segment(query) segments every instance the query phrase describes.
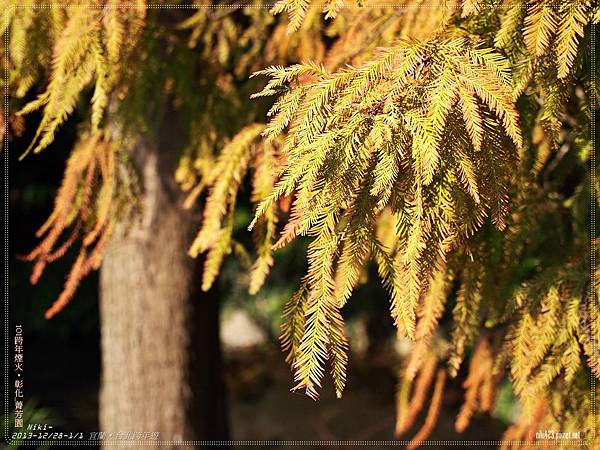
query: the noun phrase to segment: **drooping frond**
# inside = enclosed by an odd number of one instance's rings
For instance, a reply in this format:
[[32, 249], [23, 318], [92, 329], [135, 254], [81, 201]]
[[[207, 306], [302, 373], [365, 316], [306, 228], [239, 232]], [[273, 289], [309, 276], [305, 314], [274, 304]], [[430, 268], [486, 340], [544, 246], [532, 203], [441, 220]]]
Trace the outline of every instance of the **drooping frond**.
[[[233, 228], [233, 219], [238, 188], [242, 182], [252, 158], [252, 151], [258, 137], [264, 129], [264, 125], [254, 124], [243, 129], [222, 149], [213, 172], [214, 177], [209, 183], [209, 191], [205, 205], [202, 225], [188, 252], [190, 256], [195, 257], [202, 253], [207, 252], [207, 256], [203, 275], [202, 290], [209, 290], [215, 279], [225, 255], [231, 251], [231, 243]], [[268, 256], [263, 256], [269, 265]]]
[[461, 277], [462, 283], [458, 292], [455, 306], [453, 312], [455, 327], [452, 334], [452, 354], [449, 359], [450, 375], [455, 377], [462, 362], [467, 345], [471, 343], [478, 328], [478, 315], [481, 302], [481, 293], [482, 283], [481, 274], [474, 264], [467, 268]]
[[[51, 308], [47, 310], [46, 317], [50, 318], [60, 311], [72, 298], [82, 278], [92, 271], [99, 268], [103, 252], [115, 225], [117, 202], [117, 176], [115, 166], [115, 151], [111, 144], [101, 133], [96, 133], [84, 138], [75, 148], [69, 158], [61, 186], [56, 197], [54, 209], [48, 219], [36, 233], [42, 240], [36, 248], [23, 258], [35, 262], [31, 278], [33, 284], [37, 283], [47, 265], [61, 257], [81, 238], [82, 243], [77, 257], [66, 280], [63, 290]], [[68, 236], [61, 242], [59, 241], [66, 232]]]
[[[511, 99], [510, 71], [501, 56], [483, 48], [472, 47], [462, 38], [421, 42], [401, 41], [358, 68], [346, 68], [334, 73], [314, 64], [300, 64], [287, 68], [273, 67], [260, 72], [272, 78], [257, 96], [272, 95], [288, 88], [272, 110], [272, 121], [265, 131], [266, 140], [273, 139], [287, 126], [288, 132], [280, 154], [285, 156], [279, 179], [271, 192], [259, 206], [252, 226], [281, 196], [296, 192], [290, 216], [277, 246], [284, 245], [298, 235], [309, 234], [332, 240], [330, 250], [319, 257], [328, 257], [334, 274], [334, 291], [316, 290], [324, 299], [311, 299], [313, 305], [327, 304], [333, 294], [342, 306], [351, 294], [361, 271], [370, 256], [377, 262], [380, 275], [391, 294], [391, 314], [403, 333], [414, 338], [417, 303], [432, 278], [435, 268], [456, 243], [467, 238], [481, 225], [488, 214], [502, 227], [500, 211], [506, 211], [505, 198], [506, 187], [494, 186], [509, 181], [495, 174], [496, 166], [488, 167], [490, 154], [503, 152], [522, 145], [518, 116]], [[384, 246], [376, 238], [376, 220], [386, 207], [390, 207], [397, 221], [396, 252]], [[320, 358], [312, 358], [306, 372], [302, 386], [313, 388], [321, 373], [315, 368], [326, 358], [323, 352]], [[494, 115], [503, 125], [503, 133], [492, 132]], [[322, 234], [327, 226], [340, 231]], [[485, 180], [479, 180], [478, 172], [487, 174]], [[313, 292], [313, 278], [308, 279]], [[310, 247], [309, 260], [314, 256]]]
[[[410, 400], [403, 404], [399, 404], [397, 410], [397, 416], [395, 428], [395, 436], [398, 437], [402, 435], [410, 429], [424, 406], [429, 389], [434, 379], [438, 363], [436, 356], [430, 353], [427, 356], [425, 363], [419, 371], [416, 379], [414, 383], [414, 388]], [[408, 391], [413, 383], [407, 378], [402, 378], [402, 386], [398, 393], [398, 401], [400, 402], [405, 395], [408, 399]]]
[[[273, 254], [273, 243], [276, 233], [276, 228], [278, 220], [278, 210], [277, 205], [273, 204], [265, 213], [261, 222], [255, 229], [255, 239], [258, 255], [258, 257], [252, 268], [250, 276], [249, 291], [250, 294], [256, 294], [264, 283], [267, 276], [274, 261]], [[274, 150], [271, 144], [265, 144], [257, 153], [254, 172], [252, 200], [258, 202], [268, 195], [273, 186], [275, 181], [274, 174], [276, 169], [274, 164], [275, 158]]]
[[581, 291], [580, 280], [567, 266], [556, 279], [548, 278], [552, 272], [517, 291], [516, 303], [532, 302], [534, 298], [531, 291], [536, 292], [539, 300], [532, 304], [530, 309], [522, 314], [522, 318], [513, 325], [509, 334], [512, 344], [511, 372], [516, 391], [526, 402], [544, 392], [561, 371], [565, 370], [565, 380], [570, 383], [581, 366], [580, 353], [577, 335], [582, 335], [580, 317], [581, 299], [579, 295]]
[[305, 326], [305, 310], [308, 291], [306, 282], [303, 282], [299, 289], [293, 295], [284, 307], [282, 317], [282, 323], [280, 340], [283, 352], [287, 353], [286, 360], [288, 364], [292, 365], [296, 358], [296, 355], [304, 334]]
[[432, 396], [424, 423], [417, 433], [411, 440], [407, 446], [407, 449], [413, 450], [422, 444], [429, 436], [433, 430], [437, 422], [441, 409], [444, 389], [447, 376], [444, 369], [439, 369], [437, 374]]
[[444, 307], [452, 284], [453, 278], [452, 272], [444, 264], [435, 274], [425, 294], [422, 299], [417, 314], [418, 318], [415, 335], [415, 340], [406, 369], [406, 376], [408, 380], [412, 380], [422, 365], [427, 352], [431, 345], [431, 339], [433, 334], [444, 311]]
[[547, 51], [551, 43], [552, 35], [557, 26], [556, 19], [556, 11], [551, 3], [542, 1], [530, 6], [524, 21], [524, 40], [529, 52], [537, 57], [542, 57]]
[[577, 1], [573, 2], [566, 2], [561, 9], [561, 21], [559, 25], [556, 41], [556, 52], [559, 57], [558, 78], [562, 79], [567, 77], [570, 73], [575, 61], [578, 51], [578, 46], [579, 40], [584, 36], [584, 28], [588, 21], [588, 16], [590, 5], [590, 1]]
[[296, 383], [294, 389], [305, 389], [307, 394], [316, 399], [323, 375], [323, 368], [325, 361], [329, 360], [331, 364], [334, 383], [337, 397], [341, 396], [345, 383], [345, 369], [347, 362], [347, 341], [344, 334], [342, 319], [334, 300], [334, 286], [332, 266], [332, 259], [337, 250], [337, 239], [333, 232], [334, 218], [330, 217], [325, 220], [323, 230], [310, 246], [312, 251], [309, 260], [309, 270], [307, 276], [307, 283], [310, 288], [306, 306], [304, 332], [293, 363]]
[[482, 1], [478, 0], [463, 0], [462, 5], [462, 17], [467, 17], [467, 16], [479, 13], [482, 7]]
[[283, 12], [287, 12], [289, 15], [289, 22], [288, 33], [296, 31], [300, 26], [311, 3], [310, 0], [279, 0], [274, 6], [271, 11], [275, 14]]
[[[592, 19], [592, 3], [588, 0], [578, 0], [566, 2], [554, 2], [547, 0], [541, 0], [534, 2], [518, 2], [511, 5], [501, 16], [501, 26], [495, 37], [495, 44], [504, 50], [513, 64], [513, 91], [515, 97], [520, 97], [533, 82], [540, 87], [545, 97], [541, 113], [545, 122], [553, 124], [551, 131], [552, 138], [555, 142], [558, 137], [559, 127], [569, 96], [569, 83], [563, 82], [574, 74], [578, 60], [583, 57], [581, 50], [586, 28], [590, 26]], [[556, 149], [556, 141], [552, 147]]]
[[460, 433], [464, 431], [468, 426], [475, 412], [479, 411], [486, 412], [490, 412], [493, 408], [497, 386], [502, 377], [502, 373], [498, 374], [493, 374], [493, 356], [491, 347], [488, 336], [483, 336], [479, 341], [472, 356], [469, 368], [469, 374], [463, 385], [466, 389], [465, 400], [456, 419], [455, 426], [456, 431]]

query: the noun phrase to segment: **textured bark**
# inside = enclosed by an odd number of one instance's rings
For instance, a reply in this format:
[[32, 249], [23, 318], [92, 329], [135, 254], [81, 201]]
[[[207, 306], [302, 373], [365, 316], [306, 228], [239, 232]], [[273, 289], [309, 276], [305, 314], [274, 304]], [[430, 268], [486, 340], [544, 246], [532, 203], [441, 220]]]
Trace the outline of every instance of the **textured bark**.
[[[119, 223], [107, 250], [101, 271], [101, 299], [100, 303], [103, 371], [100, 399], [100, 427], [103, 432], [160, 432], [160, 441], [227, 439], [227, 425], [218, 331], [218, 300], [214, 293], [201, 294], [199, 290], [200, 280], [199, 263], [187, 256], [186, 251], [191, 241], [194, 225], [198, 223], [189, 212], [182, 209], [178, 189], [172, 178], [175, 152], [170, 141], [153, 146], [141, 140], [133, 152], [143, 183], [140, 214], [133, 223]], [[171, 443], [167, 448], [193, 448], [192, 444]]]

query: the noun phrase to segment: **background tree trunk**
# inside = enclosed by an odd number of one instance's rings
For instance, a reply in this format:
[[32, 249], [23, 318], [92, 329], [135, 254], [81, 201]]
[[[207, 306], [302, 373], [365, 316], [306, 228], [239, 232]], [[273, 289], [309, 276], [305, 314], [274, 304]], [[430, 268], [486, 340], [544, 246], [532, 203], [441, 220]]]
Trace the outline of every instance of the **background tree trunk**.
[[[181, 207], [180, 192], [173, 179], [174, 165], [178, 154], [171, 141], [152, 145], [141, 138], [133, 154], [142, 179], [141, 211], [134, 223], [119, 223], [104, 258], [100, 280], [100, 299], [102, 367], [102, 384], [100, 398], [100, 428], [107, 433], [125, 431], [159, 432], [161, 441], [227, 439], [227, 423], [219, 337], [218, 299], [215, 293], [200, 294], [200, 261], [191, 259], [186, 252], [199, 221]], [[171, 448], [193, 448], [191, 444], [184, 445], [173, 443]], [[177, 134], [174, 129], [162, 134], [172, 139]]]

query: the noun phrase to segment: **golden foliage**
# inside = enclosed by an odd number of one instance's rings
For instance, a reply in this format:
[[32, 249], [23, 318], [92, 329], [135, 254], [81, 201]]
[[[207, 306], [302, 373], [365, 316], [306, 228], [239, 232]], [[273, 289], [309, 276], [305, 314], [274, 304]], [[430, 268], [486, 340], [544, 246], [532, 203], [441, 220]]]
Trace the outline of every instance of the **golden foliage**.
[[[32, 281], [37, 281], [45, 266], [81, 240], [81, 247], [60, 298], [47, 314], [52, 315], [71, 298], [82, 276], [97, 266], [117, 216], [117, 197], [126, 187], [117, 179], [117, 143], [110, 142], [104, 126], [137, 101], [139, 112], [156, 92], [165, 92], [185, 113], [190, 143], [183, 151], [175, 177], [188, 196], [185, 206], [203, 205], [203, 220], [189, 255], [206, 254], [202, 286], [206, 290], [214, 283], [226, 254], [242, 249], [235, 239], [237, 195], [248, 181], [256, 214], [252, 225], [257, 257], [250, 267], [249, 292], [257, 293], [274, 263], [274, 251], [307, 234], [311, 239], [307, 252], [308, 272], [284, 309], [281, 342], [295, 379], [295, 386], [316, 399], [328, 363], [338, 397], [345, 386], [348, 348], [341, 311], [373, 262], [390, 298], [390, 310], [401, 336], [413, 340], [410, 356], [403, 364], [397, 398], [397, 435], [407, 432], [430, 403], [423, 426], [409, 444], [412, 449], [426, 439], [435, 425], [447, 376], [457, 376], [468, 365], [464, 402], [454, 427], [462, 432], [477, 412], [491, 413], [498, 383], [509, 380], [525, 412], [507, 431], [504, 440], [529, 441], [540, 428], [578, 429], [590, 437], [596, 418], [590, 411], [590, 371], [600, 377], [598, 296], [590, 272], [590, 199], [600, 188], [591, 184], [590, 96], [598, 91], [591, 81], [589, 22], [598, 22], [598, 11], [590, 0], [513, 2], [445, 1], [436, 6], [425, 0], [403, 0], [384, 6], [334, 0], [318, 4], [309, 0], [280, 0], [269, 13], [258, 0], [242, 5], [203, 0], [170, 31], [157, 23], [141, 2], [122, 9], [113, 0], [74, 8], [37, 8], [10, 0], [2, 0], [2, 33], [9, 33], [10, 46], [0, 54], [9, 66], [9, 86], [15, 98], [23, 98], [37, 82], [46, 86], [38, 98], [21, 108], [21, 116], [41, 108], [43, 120], [30, 149], [41, 151], [85, 98], [89, 122], [69, 160], [53, 213], [40, 232], [41, 244], [27, 257], [35, 262]], [[168, 35], [169, 57], [179, 64], [163, 64], [161, 33]], [[250, 103], [239, 99], [256, 89], [266, 75], [269, 79]], [[268, 124], [260, 124], [264, 105], [272, 95]], [[18, 129], [18, 119], [10, 116], [11, 129]]]
[[451, 270], [447, 269], [446, 265], [442, 265], [435, 274], [432, 279], [425, 294], [421, 300], [417, 314], [418, 318], [415, 335], [415, 340], [406, 368], [406, 377], [410, 382], [419, 370], [428, 351], [432, 344], [432, 338], [434, 332], [438, 326], [438, 322], [444, 311], [445, 303], [452, 286], [453, 275]]
[[[12, 75], [17, 80], [16, 93], [22, 97], [37, 80], [36, 74], [29, 72], [41, 66], [51, 67], [47, 88], [38, 98], [28, 103], [18, 113], [26, 114], [43, 107], [43, 117], [31, 144], [23, 156], [31, 150], [38, 152], [44, 149], [53, 141], [56, 131], [72, 113], [81, 94], [88, 85], [94, 84], [94, 92], [91, 102], [91, 127], [93, 133], [98, 129], [108, 102], [108, 94], [118, 81], [120, 74], [119, 60], [134, 47], [144, 25], [145, 7], [143, 2], [134, 3], [139, 7], [125, 9], [113, 0], [108, 1], [100, 6], [92, 2], [82, 4], [75, 8], [63, 8], [56, 4], [38, 14], [33, 4], [28, 8], [9, 0], [4, 0], [5, 14], [3, 26], [12, 25], [10, 57], [15, 71]], [[128, 40], [123, 39], [123, 29], [128, 29]], [[37, 37], [31, 42], [25, 37], [31, 34]], [[41, 46], [53, 49], [51, 54], [46, 50], [40, 50]]]
[[565, 2], [554, 2], [547, 0], [541, 0], [533, 2], [516, 2], [501, 16], [501, 26], [495, 37], [495, 44], [507, 54], [513, 63], [515, 73], [513, 87], [515, 98], [526, 92], [529, 85], [538, 85], [543, 101], [543, 106], [540, 112], [542, 124], [555, 144], [559, 133], [569, 88], [568, 80], [572, 77], [576, 65], [581, 63], [583, 56], [581, 50], [586, 27], [591, 22], [592, 4], [589, 0], [577, 0]]
[[[361, 269], [371, 254], [377, 263], [382, 280], [391, 293], [393, 317], [402, 331], [412, 338], [415, 332], [416, 306], [438, 263], [456, 244], [472, 235], [490, 214], [499, 228], [503, 227], [508, 179], [488, 172], [490, 163], [504, 165], [515, 159], [514, 149], [521, 145], [518, 116], [511, 99], [509, 71], [502, 57], [488, 50], [470, 46], [463, 37], [419, 42], [401, 41], [358, 68], [349, 68], [333, 73], [316, 64], [299, 64], [288, 68], [272, 67], [258, 73], [272, 77], [258, 97], [285, 91], [269, 112], [273, 117], [264, 134], [267, 140], [273, 139], [286, 127], [290, 128], [281, 151], [284, 161], [274, 188], [259, 206], [252, 226], [281, 197], [296, 192], [290, 216], [277, 246], [285, 245], [297, 236], [307, 234], [315, 236], [319, 246], [308, 248], [309, 270], [307, 279], [310, 296], [321, 297], [315, 303], [343, 305], [355, 287]], [[379, 243], [376, 234], [376, 219], [386, 207], [391, 209], [396, 223], [395, 252]], [[324, 358], [323, 338], [310, 343], [312, 386], [323, 372], [313, 368]], [[503, 124], [504, 133], [497, 131], [496, 120]], [[319, 319], [320, 327], [331, 326], [325, 320]], [[314, 258], [320, 261], [318, 265], [311, 264]], [[475, 166], [482, 175], [476, 175]]]
[[[202, 282], [202, 290], [209, 290], [215, 279], [225, 255], [231, 252], [233, 225], [237, 193], [252, 159], [258, 153], [261, 157], [253, 161], [256, 167], [255, 184], [255, 194], [257, 189], [265, 189], [258, 183], [265, 183], [265, 173], [269, 173], [273, 163], [273, 152], [259, 152], [254, 145], [264, 128], [262, 124], [254, 124], [247, 127], [241, 131], [222, 149], [209, 179], [204, 178], [201, 183], [201, 187], [207, 187], [209, 191], [207, 196], [202, 225], [188, 252], [190, 256], [195, 257], [201, 253], [207, 253]], [[265, 228], [263, 242], [259, 249], [259, 258], [254, 266], [250, 290], [256, 292], [264, 280], [272, 263], [271, 248], [271, 241], [276, 220], [276, 211], [271, 210], [265, 217]], [[272, 184], [266, 176], [267, 188]], [[196, 191], [192, 193], [196, 196], [200, 193]]]
[[524, 312], [520, 320], [514, 323], [508, 333], [512, 352], [511, 361], [511, 372], [516, 392], [526, 403], [546, 392], [554, 379], [564, 370], [564, 382], [571, 383], [581, 366], [580, 349], [578, 337], [584, 335], [580, 318], [581, 302], [580, 277], [568, 263], [565, 268], [553, 274], [551, 272], [517, 290], [514, 302], [522, 308], [529, 306], [525, 303], [534, 301], [529, 310]]

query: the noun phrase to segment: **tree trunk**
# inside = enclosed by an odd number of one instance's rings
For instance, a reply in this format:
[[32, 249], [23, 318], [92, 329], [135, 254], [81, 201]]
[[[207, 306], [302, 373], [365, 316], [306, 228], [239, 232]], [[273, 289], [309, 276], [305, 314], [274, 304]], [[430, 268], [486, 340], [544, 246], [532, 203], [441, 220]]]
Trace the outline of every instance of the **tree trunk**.
[[[118, 223], [104, 258], [100, 279], [101, 289], [100, 301], [102, 362], [102, 384], [100, 396], [100, 430], [106, 433], [107, 446], [115, 446], [118, 432], [160, 432], [159, 441], [168, 441], [167, 448], [193, 448], [192, 442], [176, 443], [180, 441], [227, 439], [227, 422], [219, 340], [218, 301], [216, 293], [200, 294], [199, 262], [185, 254], [199, 220], [181, 208], [180, 192], [173, 179], [174, 168], [177, 152], [171, 141], [152, 145], [140, 138], [133, 154], [142, 181], [141, 210], [135, 221]], [[177, 132], [169, 130], [160, 134], [172, 139]]]

